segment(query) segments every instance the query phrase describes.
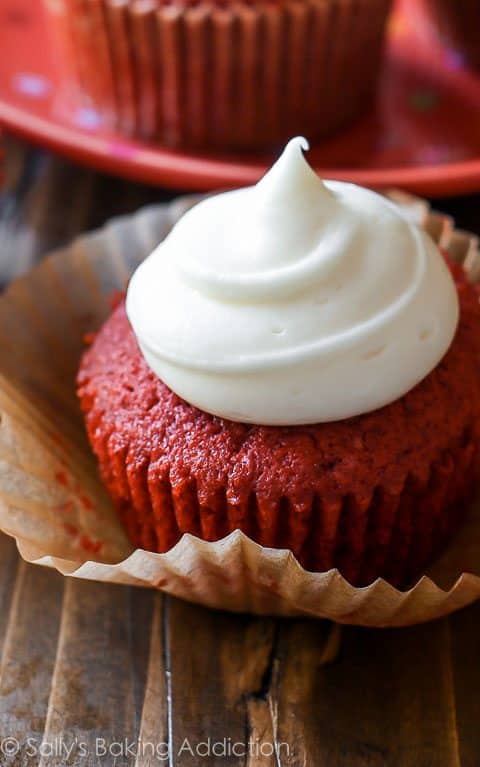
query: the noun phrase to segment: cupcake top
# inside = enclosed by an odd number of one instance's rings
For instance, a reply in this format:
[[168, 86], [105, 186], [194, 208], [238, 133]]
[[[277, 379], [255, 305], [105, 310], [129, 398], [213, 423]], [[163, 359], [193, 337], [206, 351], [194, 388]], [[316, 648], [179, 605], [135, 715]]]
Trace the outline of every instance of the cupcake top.
[[302, 152], [309, 146], [303, 137], [291, 140], [278, 161], [256, 186], [208, 197], [185, 214], [165, 240], [135, 272], [127, 292], [127, 312], [143, 354], [153, 371], [177, 394], [203, 410], [232, 420], [273, 425], [316, 423], [342, 419], [376, 409], [406, 394], [436, 366], [451, 344], [457, 326], [459, 310], [455, 285], [436, 245], [385, 198], [361, 187], [333, 181], [322, 182], [308, 165]]

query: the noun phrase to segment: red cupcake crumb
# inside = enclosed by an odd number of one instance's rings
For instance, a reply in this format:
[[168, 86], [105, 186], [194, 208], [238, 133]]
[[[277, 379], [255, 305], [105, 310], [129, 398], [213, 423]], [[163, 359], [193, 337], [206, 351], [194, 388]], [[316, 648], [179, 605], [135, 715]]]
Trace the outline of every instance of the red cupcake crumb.
[[86, 535], [82, 535], [80, 541], [82, 548], [86, 551], [92, 554], [98, 554], [104, 544], [100, 541], [95, 541], [91, 539]]
[[66, 531], [67, 532], [71, 535], [76, 537], [78, 534], [78, 530], [76, 526], [68, 522], [63, 522], [63, 526]]
[[88, 346], [92, 344], [95, 338], [95, 333], [93, 332], [88, 332], [83, 335], [83, 342], [85, 346]]
[[69, 486], [68, 485], [68, 477], [66, 471], [62, 470], [55, 472], [55, 479], [57, 483], [65, 487]]

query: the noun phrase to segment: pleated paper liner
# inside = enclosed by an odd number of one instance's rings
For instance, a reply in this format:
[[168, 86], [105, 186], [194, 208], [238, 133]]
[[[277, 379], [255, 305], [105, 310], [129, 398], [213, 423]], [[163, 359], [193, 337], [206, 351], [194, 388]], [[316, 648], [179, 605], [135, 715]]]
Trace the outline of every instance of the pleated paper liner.
[[335, 132], [367, 108], [379, 70], [386, 19], [392, 0], [336, 0], [327, 3], [316, 0], [284, 0], [280, 2], [236, 0], [225, 4], [222, 0], [174, 3], [159, 0], [47, 0], [67, 80], [72, 77], [90, 105], [102, 116], [105, 126], [128, 135], [177, 147], [242, 149], [275, 145], [300, 132], [316, 140]]
[[[480, 597], [480, 504], [475, 505], [463, 530], [431, 572], [405, 593], [380, 579], [366, 588], [354, 588], [335, 570], [324, 573], [307, 573], [289, 552], [261, 547], [238, 531], [217, 542], [207, 543], [187, 534], [165, 555], [132, 550], [99, 478], [95, 461], [87, 441], [75, 393], [75, 375], [86, 338], [109, 314], [112, 293], [124, 289], [135, 266], [155, 247], [193, 200], [184, 197], [173, 204], [145, 209], [133, 217], [115, 220], [100, 231], [80, 238], [66, 249], [50, 256], [29, 274], [13, 283], [0, 300], [0, 528], [16, 539], [20, 553], [27, 560], [52, 567], [69, 576], [158, 588], [180, 597], [212, 607], [266, 614], [319, 616], [341, 622], [377, 626], [399, 626], [429, 620], [463, 607]], [[479, 242], [471, 235], [455, 230], [450, 219], [430, 212], [423, 201], [395, 194], [394, 199], [467, 269], [473, 280], [480, 279]]]

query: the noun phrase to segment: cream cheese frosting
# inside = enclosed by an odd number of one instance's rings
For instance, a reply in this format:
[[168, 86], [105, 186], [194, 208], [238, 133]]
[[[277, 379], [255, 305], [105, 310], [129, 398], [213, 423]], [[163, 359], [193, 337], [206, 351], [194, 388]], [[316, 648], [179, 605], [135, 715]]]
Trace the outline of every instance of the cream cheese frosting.
[[328, 422], [366, 413], [400, 398], [431, 372], [448, 350], [456, 330], [459, 312], [457, 292], [448, 269], [436, 245], [391, 202], [376, 193], [351, 184], [321, 180], [305, 161], [306, 139], [292, 138], [273, 168], [254, 186], [217, 195], [203, 200], [184, 215], [157, 249], [141, 264], [131, 279], [127, 295], [127, 312], [141, 350], [151, 369], [176, 393], [190, 403], [210, 413], [233, 420], [268, 425], [289, 425]]

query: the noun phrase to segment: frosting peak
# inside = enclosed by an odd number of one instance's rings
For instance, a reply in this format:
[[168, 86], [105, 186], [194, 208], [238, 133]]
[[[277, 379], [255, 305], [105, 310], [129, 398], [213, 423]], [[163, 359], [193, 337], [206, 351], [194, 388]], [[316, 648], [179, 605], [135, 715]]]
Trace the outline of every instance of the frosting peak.
[[437, 246], [388, 200], [366, 189], [338, 182], [322, 182], [305, 161], [306, 139], [293, 138], [271, 170], [255, 186], [207, 198], [184, 215], [169, 235], [132, 277], [127, 296], [127, 312], [148, 365], [181, 397], [205, 410], [233, 420], [276, 425], [320, 422], [341, 419], [376, 409], [402, 396], [432, 370], [451, 344], [458, 320], [458, 301], [455, 287]]
[[338, 251], [333, 255], [326, 247], [318, 248], [330, 228], [327, 221], [341, 214], [337, 200], [305, 161], [302, 150], [308, 148], [307, 140], [300, 138], [291, 140], [280, 158], [255, 187], [229, 192], [204, 201], [187, 213], [178, 223], [165, 243], [175, 239], [176, 262], [183, 278], [196, 288], [213, 296], [239, 301], [291, 294], [304, 287], [305, 281], [338, 257]]
[[328, 209], [334, 205], [336, 199], [306, 161], [303, 152], [309, 149], [308, 141], [302, 137], [296, 137], [289, 142], [278, 160], [254, 188], [265, 212], [274, 210], [277, 217], [283, 208], [284, 212], [289, 214], [289, 221], [284, 222], [286, 228], [294, 222], [300, 223], [297, 219], [309, 221], [312, 216], [318, 226], [319, 214], [324, 219]]

